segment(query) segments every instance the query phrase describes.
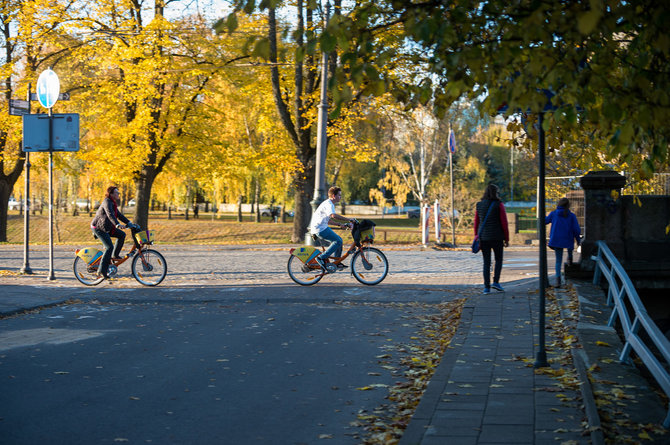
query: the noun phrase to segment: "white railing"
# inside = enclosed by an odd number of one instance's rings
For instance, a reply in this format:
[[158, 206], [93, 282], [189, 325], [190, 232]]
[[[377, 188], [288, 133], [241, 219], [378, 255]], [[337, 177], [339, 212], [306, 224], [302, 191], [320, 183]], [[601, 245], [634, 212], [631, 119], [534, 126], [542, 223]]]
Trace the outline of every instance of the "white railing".
[[[604, 241], [597, 241], [598, 251], [597, 255], [592, 257], [596, 264], [593, 283], [598, 285], [602, 276], [609, 284], [607, 303], [613, 310], [608, 322], [608, 326], [612, 327], [618, 315], [625, 339], [625, 343], [619, 359], [623, 363], [627, 361], [632, 348], [660, 385], [666, 395], [670, 396], [670, 374], [642, 338], [641, 331], [647, 335], [647, 342], [652, 344], [658, 350], [665, 361], [666, 365], [670, 364], [670, 342], [658, 328], [643, 305], [633, 284], [620, 263]], [[670, 427], [670, 407], [663, 424], [665, 428]]]

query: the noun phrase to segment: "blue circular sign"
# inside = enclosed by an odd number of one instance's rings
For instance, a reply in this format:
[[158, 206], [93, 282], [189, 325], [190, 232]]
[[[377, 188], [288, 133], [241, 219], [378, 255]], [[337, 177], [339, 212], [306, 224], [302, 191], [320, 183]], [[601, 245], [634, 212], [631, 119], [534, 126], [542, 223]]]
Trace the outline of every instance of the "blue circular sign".
[[48, 109], [52, 108], [59, 98], [60, 86], [59, 79], [56, 73], [49, 68], [41, 73], [38, 79], [37, 86], [37, 94], [38, 100], [43, 107]]

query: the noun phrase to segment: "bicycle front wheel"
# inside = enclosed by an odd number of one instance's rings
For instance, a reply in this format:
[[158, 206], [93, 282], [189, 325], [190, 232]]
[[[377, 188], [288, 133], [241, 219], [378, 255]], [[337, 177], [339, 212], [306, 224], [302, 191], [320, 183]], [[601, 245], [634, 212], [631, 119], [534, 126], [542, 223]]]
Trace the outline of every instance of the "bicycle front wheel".
[[167, 264], [163, 255], [157, 251], [150, 249], [146, 249], [136, 254], [132, 261], [131, 269], [133, 275], [138, 282], [146, 286], [155, 286], [161, 283], [167, 274]]
[[89, 265], [83, 260], [78, 256], [76, 256], [73, 265], [73, 270], [74, 274], [78, 281], [85, 285], [90, 286], [94, 286], [99, 284], [105, 279], [102, 277], [98, 277], [97, 272], [98, 267]]
[[357, 280], [363, 284], [370, 285], [375, 285], [383, 281], [388, 273], [388, 261], [384, 254], [377, 248], [365, 246], [355, 254], [351, 262], [351, 269], [352, 273]]
[[289, 258], [287, 265], [287, 271], [292, 280], [298, 284], [306, 286], [315, 284], [320, 281], [323, 276], [321, 268], [312, 269], [295, 256], [292, 254]]

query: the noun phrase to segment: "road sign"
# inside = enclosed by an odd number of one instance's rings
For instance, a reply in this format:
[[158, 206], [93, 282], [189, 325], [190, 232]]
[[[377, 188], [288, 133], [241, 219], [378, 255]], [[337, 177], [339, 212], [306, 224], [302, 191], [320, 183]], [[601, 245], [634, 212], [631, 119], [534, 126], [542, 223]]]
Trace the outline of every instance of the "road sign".
[[52, 69], [47, 69], [40, 74], [37, 84], [37, 96], [38, 100], [43, 107], [48, 109], [52, 108], [55, 104], [57, 102], [60, 90], [60, 83], [57, 75]]
[[[66, 92], [65, 92], [58, 94], [58, 100], [70, 100], [70, 93]], [[38, 98], [37, 93], [31, 93], [30, 96], [30, 100], [33, 101], [38, 101]]]
[[[44, 114], [28, 114], [23, 116], [23, 152], [49, 151], [79, 151], [79, 115], [74, 113], [67, 113], [65, 114], [54, 114], [51, 116]], [[52, 131], [51, 144], [49, 138], [49, 120], [52, 119]]]
[[30, 103], [27, 101], [10, 99], [9, 104], [9, 115], [20, 116], [30, 113]]

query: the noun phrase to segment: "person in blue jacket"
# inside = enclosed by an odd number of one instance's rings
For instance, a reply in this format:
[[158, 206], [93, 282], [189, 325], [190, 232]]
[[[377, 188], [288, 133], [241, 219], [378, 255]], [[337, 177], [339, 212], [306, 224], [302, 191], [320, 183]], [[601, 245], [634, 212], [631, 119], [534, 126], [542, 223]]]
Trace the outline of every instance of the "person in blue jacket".
[[550, 248], [554, 250], [556, 259], [555, 269], [556, 273], [557, 287], [561, 287], [561, 273], [563, 257], [563, 249], [567, 249], [568, 264], [572, 264], [574, 241], [579, 245], [581, 241], [581, 230], [575, 214], [569, 210], [570, 203], [568, 199], [564, 197], [558, 201], [557, 208], [550, 213], [545, 219], [545, 224], [551, 224], [550, 237], [548, 244]]

